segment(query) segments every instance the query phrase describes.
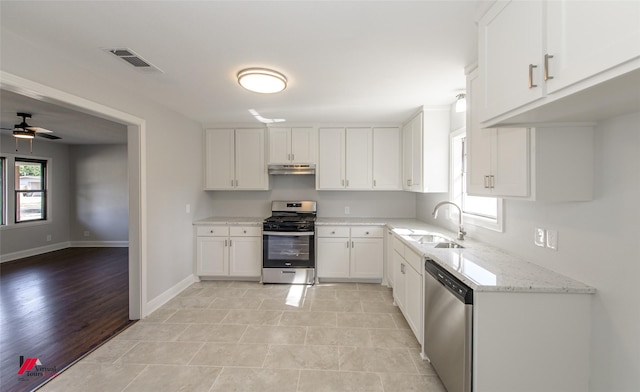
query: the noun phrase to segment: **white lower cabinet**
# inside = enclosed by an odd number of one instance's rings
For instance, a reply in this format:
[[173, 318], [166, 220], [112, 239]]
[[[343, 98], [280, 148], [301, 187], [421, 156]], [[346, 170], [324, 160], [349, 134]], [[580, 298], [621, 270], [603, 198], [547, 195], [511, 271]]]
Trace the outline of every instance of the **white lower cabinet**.
[[328, 280], [334, 279], [345, 280], [351, 279], [358, 280], [370, 280], [381, 281], [383, 277], [384, 247], [383, 234], [385, 229], [381, 226], [318, 226], [317, 231], [317, 274], [319, 279]]
[[395, 304], [399, 307], [402, 313], [413, 332], [417, 340], [422, 344], [424, 339], [423, 328], [424, 291], [423, 286], [423, 268], [422, 266], [423, 258], [404, 245], [400, 240], [394, 239], [393, 245], [394, 249], [393, 260], [393, 295]]
[[196, 272], [197, 276], [218, 277], [261, 277], [262, 243], [261, 228], [257, 226], [244, 226], [217, 225], [213, 226], [196, 226]]

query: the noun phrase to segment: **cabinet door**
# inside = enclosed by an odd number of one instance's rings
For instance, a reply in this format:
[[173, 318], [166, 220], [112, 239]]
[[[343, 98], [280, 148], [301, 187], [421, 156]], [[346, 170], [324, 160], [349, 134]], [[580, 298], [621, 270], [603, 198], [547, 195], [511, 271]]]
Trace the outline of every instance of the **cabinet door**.
[[319, 130], [319, 153], [316, 177], [317, 177], [317, 188], [322, 190], [341, 189], [345, 189], [345, 130], [342, 128], [325, 128]]
[[412, 121], [404, 125], [402, 129], [402, 189], [406, 191], [411, 191], [411, 185], [413, 162], [413, 158], [412, 139], [413, 135], [412, 130]]
[[494, 142], [496, 129], [481, 129], [480, 125], [479, 110], [481, 106], [482, 96], [482, 88], [481, 77], [477, 70], [468, 75], [467, 86], [467, 113], [466, 146], [467, 194], [472, 195], [485, 196], [491, 193], [488, 182], [488, 177], [491, 173], [491, 147]]
[[546, 2], [547, 36], [547, 54], [554, 56], [548, 60], [549, 74], [553, 79], [547, 80], [547, 93], [551, 93], [640, 56], [640, 1], [583, 1], [557, 0]]
[[383, 275], [384, 244], [382, 238], [352, 238], [351, 242], [350, 269], [350, 277], [355, 278], [382, 279]]
[[382, 190], [398, 190], [402, 189], [401, 162], [402, 135], [399, 128], [373, 128], [373, 189]]
[[350, 128], [346, 130], [346, 182], [345, 184], [347, 189], [371, 189], [373, 173], [372, 166], [373, 155], [372, 154], [372, 128]]
[[316, 146], [315, 139], [316, 141], [315, 133], [313, 128], [291, 128], [291, 161], [295, 164], [313, 164], [316, 162], [315, 155]]
[[404, 273], [406, 287], [405, 312], [403, 312], [407, 321], [414, 333], [418, 341], [422, 344], [423, 342], [423, 308], [424, 304], [423, 287], [423, 276], [414, 270], [411, 266], [407, 265], [405, 268], [405, 275]]
[[205, 132], [205, 189], [233, 189], [235, 184], [234, 167], [235, 154], [234, 153], [234, 129], [207, 129]]
[[267, 174], [265, 162], [265, 129], [240, 129], [235, 131], [236, 149], [235, 169], [236, 177], [235, 189], [267, 189]]
[[197, 237], [196, 243], [197, 247], [197, 274], [201, 276], [224, 276], [228, 275], [228, 242], [227, 237]]
[[[480, 120], [485, 121], [516, 108], [539, 99], [543, 96], [542, 62], [543, 46], [542, 48], [543, 1], [512, 1], [510, 2], [497, 2], [479, 22], [479, 65], [486, 88], [482, 101], [482, 112]], [[531, 69], [531, 88], [529, 83]]]
[[422, 192], [424, 183], [423, 185], [424, 164], [423, 160], [424, 136], [423, 128], [424, 122], [424, 114], [421, 112], [416, 116], [412, 122], [412, 169], [411, 190], [415, 192]]
[[269, 163], [274, 164], [288, 164], [291, 160], [291, 128], [268, 128], [269, 142]]
[[348, 278], [350, 270], [349, 265], [349, 238], [317, 238], [317, 248], [317, 273], [319, 278]]
[[393, 279], [394, 283], [393, 290], [393, 296], [395, 304], [404, 312], [405, 308], [406, 290], [406, 284], [405, 269], [409, 268], [403, 258], [398, 252], [394, 251], [393, 254], [393, 259], [392, 263], [393, 267]]
[[229, 250], [229, 276], [236, 276], [257, 277], [261, 275], [262, 249], [262, 237], [230, 237]]
[[494, 147], [492, 147], [492, 162], [493, 184], [492, 194], [496, 196], [529, 196], [530, 172], [530, 157], [529, 130], [526, 128], [498, 128], [496, 132]]

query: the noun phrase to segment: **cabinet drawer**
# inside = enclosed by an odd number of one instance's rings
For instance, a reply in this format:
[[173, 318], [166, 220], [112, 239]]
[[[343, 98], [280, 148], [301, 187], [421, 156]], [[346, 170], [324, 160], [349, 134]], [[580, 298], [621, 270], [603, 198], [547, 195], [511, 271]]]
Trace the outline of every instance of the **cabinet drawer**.
[[410, 250], [409, 250], [405, 252], [405, 259], [419, 275], [422, 275], [423, 273], [424, 266], [423, 262], [423, 258], [419, 255]]
[[228, 236], [229, 232], [228, 226], [197, 226], [197, 236]]
[[403, 242], [396, 236], [394, 234], [393, 241], [393, 248], [397, 253], [403, 257], [404, 257], [405, 253], [405, 246]]
[[368, 237], [377, 238], [382, 238], [384, 233], [384, 228], [381, 226], [352, 226], [351, 229], [351, 237], [364, 238], [370, 238]]
[[349, 230], [350, 230], [348, 226], [316, 226], [316, 232], [318, 237], [349, 237]]
[[262, 231], [261, 227], [257, 226], [230, 226], [230, 236], [239, 236], [254, 237], [262, 235]]

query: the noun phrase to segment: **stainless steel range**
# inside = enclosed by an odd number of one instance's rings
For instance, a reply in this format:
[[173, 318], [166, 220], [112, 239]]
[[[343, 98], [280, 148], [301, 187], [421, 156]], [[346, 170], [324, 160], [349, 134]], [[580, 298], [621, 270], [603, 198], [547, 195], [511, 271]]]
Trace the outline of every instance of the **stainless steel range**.
[[272, 201], [272, 216], [263, 221], [263, 260], [262, 279], [263, 283], [306, 284], [315, 284], [315, 222], [317, 210], [315, 201]]

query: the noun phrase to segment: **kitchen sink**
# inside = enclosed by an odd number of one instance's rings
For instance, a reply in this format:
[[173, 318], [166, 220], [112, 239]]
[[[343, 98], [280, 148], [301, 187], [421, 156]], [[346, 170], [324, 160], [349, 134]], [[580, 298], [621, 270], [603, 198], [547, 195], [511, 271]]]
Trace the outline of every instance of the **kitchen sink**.
[[423, 245], [430, 245], [436, 248], [465, 248], [445, 237], [443, 237], [437, 234], [422, 234], [420, 235], [406, 235], [410, 240]]

